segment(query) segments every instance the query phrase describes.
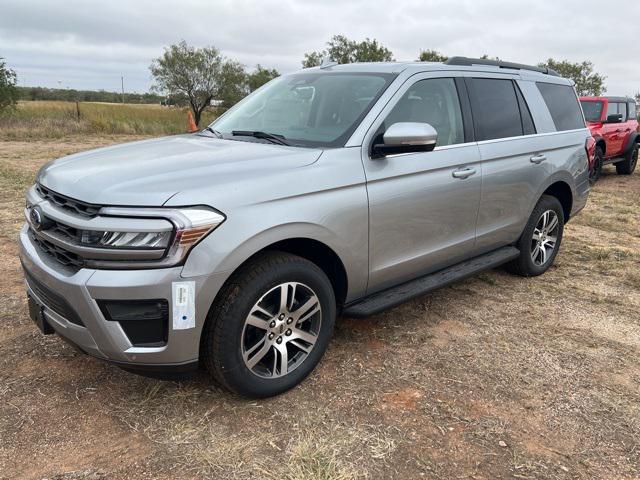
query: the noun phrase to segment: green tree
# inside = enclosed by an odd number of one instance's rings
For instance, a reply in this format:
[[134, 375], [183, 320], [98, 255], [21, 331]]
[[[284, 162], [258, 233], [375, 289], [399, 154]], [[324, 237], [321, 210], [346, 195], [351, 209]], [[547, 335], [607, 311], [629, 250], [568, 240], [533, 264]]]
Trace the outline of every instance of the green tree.
[[317, 51], [315, 52], [304, 53], [304, 57], [305, 57], [302, 63], [303, 68], [309, 68], [321, 65], [323, 60], [327, 55], [326, 51]]
[[15, 107], [19, 93], [16, 86], [17, 78], [15, 71], [7, 67], [6, 63], [2, 57], [0, 57], [0, 112]]
[[605, 81], [606, 77], [595, 72], [593, 63], [589, 61], [585, 61], [581, 63], [573, 63], [566, 60], [558, 61], [550, 58], [547, 62], [539, 64], [539, 66], [551, 68], [564, 77], [574, 81], [577, 93], [581, 96], [599, 96], [606, 92]]
[[195, 123], [199, 125], [202, 113], [210, 104], [213, 99], [223, 96], [225, 102], [236, 95], [236, 85], [225, 85], [223, 80], [230, 79], [239, 81], [237, 77], [238, 64], [224, 59], [216, 47], [193, 48], [183, 40], [178, 43], [166, 47], [162, 56], [153, 60], [150, 69], [155, 81], [154, 88], [176, 98], [186, 98], [192, 111]]
[[230, 60], [226, 60], [221, 65], [218, 74], [217, 88], [215, 92], [215, 99], [221, 102], [221, 106], [226, 109], [229, 108], [246, 96], [248, 92], [247, 81], [247, 75], [243, 65], [236, 61]]
[[429, 50], [421, 50], [418, 61], [425, 62], [445, 62], [448, 60], [448, 56], [446, 56], [435, 50], [427, 49]]
[[252, 92], [276, 77], [280, 76], [280, 73], [275, 69], [270, 69], [264, 68], [258, 63], [254, 72], [253, 72], [247, 76], [247, 82], [249, 91]]
[[359, 42], [349, 39], [342, 35], [335, 35], [329, 41], [325, 50], [306, 53], [302, 62], [303, 68], [307, 68], [317, 66], [322, 63], [323, 58], [328, 57], [341, 64], [360, 62], [378, 62], [393, 61], [393, 53], [376, 40], [367, 38], [363, 41]]

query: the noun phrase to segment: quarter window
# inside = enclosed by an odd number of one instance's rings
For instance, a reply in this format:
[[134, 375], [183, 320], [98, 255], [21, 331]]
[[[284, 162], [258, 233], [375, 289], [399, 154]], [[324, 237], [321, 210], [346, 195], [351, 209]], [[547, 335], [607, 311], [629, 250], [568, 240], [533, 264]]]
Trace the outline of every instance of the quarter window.
[[516, 91], [520, 110], [524, 135], [531, 135], [537, 133], [530, 111], [526, 102], [518, 86], [516, 86]]
[[393, 123], [404, 122], [411, 122], [428, 123], [438, 132], [437, 146], [443, 146], [464, 143], [464, 132], [461, 107], [454, 79], [450, 78], [439, 78], [418, 81], [410, 87], [394, 107], [385, 120], [383, 128], [387, 130]]
[[557, 131], [564, 131], [585, 128], [584, 117], [573, 87], [567, 85], [539, 82], [535, 82], [551, 115]]
[[512, 80], [473, 78], [468, 83], [476, 137], [478, 141], [520, 136], [523, 136], [523, 127], [518, 100]]
[[629, 113], [628, 118], [631, 120], [635, 120], [637, 117], [636, 103], [631, 102], [627, 105], [629, 105]]

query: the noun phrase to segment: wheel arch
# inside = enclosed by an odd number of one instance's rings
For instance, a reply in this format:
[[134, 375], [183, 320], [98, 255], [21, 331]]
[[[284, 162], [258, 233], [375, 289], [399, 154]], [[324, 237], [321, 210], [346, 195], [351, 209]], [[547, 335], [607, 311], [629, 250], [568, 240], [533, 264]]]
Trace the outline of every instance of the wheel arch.
[[557, 198], [563, 208], [564, 220], [566, 222], [570, 219], [573, 206], [573, 193], [569, 184], [562, 180], [554, 182], [543, 191], [542, 195], [548, 195]]
[[274, 251], [293, 254], [309, 260], [321, 269], [327, 276], [332, 284], [336, 299], [337, 305], [342, 305], [347, 297], [348, 287], [348, 278], [347, 271], [339, 255], [330, 247], [324, 243], [316, 239], [301, 237], [295, 237], [280, 240], [265, 246], [246, 259], [236, 270], [241, 268], [261, 255], [267, 252]]
[[603, 156], [606, 155], [606, 143], [603, 137], [598, 135], [599, 136], [594, 136], [594, 139], [596, 143], [596, 147], [600, 147], [603, 153]]
[[624, 155], [626, 155], [631, 151], [635, 144], [636, 144], [640, 143], [640, 133], [636, 132], [632, 132], [634, 133], [631, 133], [625, 144], [624, 151], [623, 149]]

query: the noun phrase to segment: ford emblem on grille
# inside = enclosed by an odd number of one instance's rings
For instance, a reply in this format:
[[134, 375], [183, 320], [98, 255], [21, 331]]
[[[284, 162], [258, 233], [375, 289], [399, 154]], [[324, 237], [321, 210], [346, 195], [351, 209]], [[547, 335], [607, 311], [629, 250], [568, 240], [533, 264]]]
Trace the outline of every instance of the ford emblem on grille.
[[32, 208], [29, 215], [32, 227], [37, 231], [41, 231], [50, 227], [52, 222], [45, 217], [40, 207], [37, 206]]

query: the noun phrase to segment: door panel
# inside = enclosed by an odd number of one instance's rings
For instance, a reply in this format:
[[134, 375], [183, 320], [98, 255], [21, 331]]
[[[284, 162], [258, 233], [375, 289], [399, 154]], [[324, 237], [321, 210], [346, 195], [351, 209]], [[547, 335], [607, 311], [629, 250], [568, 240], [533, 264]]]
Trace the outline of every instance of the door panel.
[[[623, 131], [622, 133], [623, 124], [617, 123], [611, 123], [609, 124], [604, 124], [602, 130], [606, 145], [606, 157], [612, 157], [617, 156], [621, 153], [623, 146], [622, 147], [623, 139]], [[620, 113], [618, 108], [619, 104], [614, 102], [608, 103], [608, 109], [605, 118], [609, 115]]]
[[[449, 265], [472, 255], [475, 241], [475, 228], [482, 181], [482, 168], [478, 160], [478, 150], [475, 144], [446, 148], [434, 152], [401, 156], [378, 160], [370, 160], [367, 169], [370, 216], [370, 273], [369, 292]], [[475, 169], [475, 174], [465, 179], [453, 177], [454, 172], [464, 167]]]
[[[477, 247], [481, 250], [488, 250], [509, 244], [517, 240], [521, 233], [530, 213], [530, 207], [542, 184], [550, 176], [550, 156], [555, 155], [549, 151], [547, 143], [540, 135], [488, 142], [482, 142], [478, 145], [483, 163], [483, 183], [477, 227]], [[531, 159], [541, 155], [547, 158], [539, 163], [533, 163]]]
[[[369, 293], [373, 292], [436, 270], [474, 255], [475, 231], [482, 180], [482, 171], [477, 144], [464, 142], [463, 118], [458, 101], [455, 82], [451, 78], [443, 79], [433, 73], [417, 75], [402, 86], [368, 132], [362, 149], [369, 199], [370, 235], [369, 255], [370, 261]], [[402, 121], [429, 122], [438, 132], [438, 144], [433, 152], [416, 153], [371, 159], [368, 152], [371, 144], [391, 124]]]

